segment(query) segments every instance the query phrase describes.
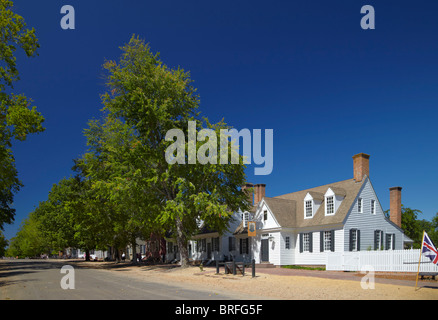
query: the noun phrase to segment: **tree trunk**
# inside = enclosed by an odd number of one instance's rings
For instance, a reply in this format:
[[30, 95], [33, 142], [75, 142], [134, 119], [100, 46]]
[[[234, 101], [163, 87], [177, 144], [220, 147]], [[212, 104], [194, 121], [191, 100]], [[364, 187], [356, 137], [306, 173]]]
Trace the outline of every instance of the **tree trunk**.
[[179, 216], [176, 219], [177, 239], [177, 243], [180, 254], [180, 264], [182, 268], [185, 268], [189, 266], [189, 262], [187, 246], [187, 238], [183, 232], [184, 228], [183, 229], [183, 224]]
[[135, 236], [134, 236], [131, 243], [132, 249], [132, 261], [134, 265], [137, 265], [137, 261], [136, 246], [136, 241]]
[[85, 261], [90, 261], [90, 253], [89, 249], [86, 249], [85, 252]]

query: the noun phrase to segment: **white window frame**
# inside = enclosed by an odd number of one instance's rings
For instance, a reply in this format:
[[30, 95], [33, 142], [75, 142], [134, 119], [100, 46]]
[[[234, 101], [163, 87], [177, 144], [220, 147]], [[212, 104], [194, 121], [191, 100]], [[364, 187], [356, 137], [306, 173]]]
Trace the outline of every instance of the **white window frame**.
[[[392, 233], [387, 233], [387, 235], [385, 236], [389, 237], [389, 242], [390, 246], [388, 250], [394, 250], [394, 246], [393, 248], [394, 242], [393, 244], [394, 234]], [[386, 246], [386, 243], [385, 244]]]
[[351, 240], [352, 244], [352, 251], [358, 251], [358, 231], [359, 230], [356, 229], [352, 230], [351, 235], [354, 238]]
[[303, 252], [310, 252], [310, 233], [303, 233], [302, 240], [303, 238], [303, 245], [302, 243], [303, 248]]
[[[313, 216], [313, 201], [311, 200], [306, 200], [304, 204], [305, 219], [306, 218], [312, 218]], [[309, 215], [308, 209], [310, 209], [310, 213]], [[307, 205], [310, 204], [310, 206]]]
[[376, 214], [376, 200], [372, 199], [370, 201], [370, 205], [371, 209], [369, 210], [371, 210], [371, 214], [374, 215]]
[[[325, 215], [330, 216], [335, 214], [335, 197], [334, 195], [330, 195], [325, 197]], [[330, 206], [332, 210], [330, 212], [329, 207], [329, 199], [331, 199], [331, 206]]]
[[332, 240], [331, 235], [332, 235], [331, 231], [324, 231], [324, 236], [323, 241], [324, 239], [324, 244], [323, 249], [324, 247], [324, 252], [327, 251], [331, 251], [331, 242]]
[[363, 213], [363, 200], [362, 198], [358, 198], [357, 205], [358, 214], [359, 213]]

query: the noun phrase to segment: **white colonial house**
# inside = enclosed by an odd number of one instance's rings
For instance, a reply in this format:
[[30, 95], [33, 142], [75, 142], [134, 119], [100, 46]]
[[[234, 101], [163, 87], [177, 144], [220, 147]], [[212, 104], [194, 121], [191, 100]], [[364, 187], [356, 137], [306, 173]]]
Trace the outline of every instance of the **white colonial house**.
[[[386, 217], [369, 176], [369, 155], [362, 153], [353, 156], [354, 178], [274, 197], [265, 197], [266, 184], [247, 184], [241, 188], [254, 187], [254, 206], [248, 211], [234, 213], [226, 232], [221, 234], [209, 229], [200, 222], [200, 231], [189, 243], [189, 259], [210, 263], [216, 260], [223, 261], [235, 260], [249, 262], [254, 258], [257, 264], [284, 265], [325, 265], [327, 261], [327, 253], [375, 250], [401, 250], [405, 247], [411, 245], [413, 241], [406, 236], [401, 228], [401, 187], [390, 188], [390, 220]], [[171, 239], [167, 239], [167, 262], [179, 258], [176, 243]], [[248, 237], [248, 221], [256, 221], [256, 236]]]
[[369, 155], [361, 153], [353, 156], [354, 178], [317, 187], [274, 197], [265, 197], [265, 185], [259, 184], [254, 186], [255, 194], [255, 207], [242, 215], [256, 221], [256, 237], [248, 237], [246, 225], [243, 220], [236, 229], [234, 235], [238, 243], [244, 243], [248, 253], [247, 259], [255, 259], [256, 263], [269, 263], [275, 265], [326, 265], [328, 252], [362, 251], [369, 250], [401, 250], [407, 245], [412, 244], [412, 240], [406, 236], [401, 228], [401, 187], [390, 188], [390, 205], [391, 219], [386, 218], [376, 193], [369, 177]]

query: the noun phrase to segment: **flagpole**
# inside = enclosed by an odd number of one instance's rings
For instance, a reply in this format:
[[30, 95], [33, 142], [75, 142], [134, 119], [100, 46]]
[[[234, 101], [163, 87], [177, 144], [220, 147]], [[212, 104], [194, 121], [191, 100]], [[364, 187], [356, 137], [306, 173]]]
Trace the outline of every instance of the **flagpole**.
[[420, 251], [418, 267], [416, 278], [416, 282], [415, 289], [416, 291], [418, 281], [418, 277], [420, 268], [420, 264], [421, 260], [422, 252], [424, 242], [424, 238], [425, 230], [423, 230], [422, 243]]

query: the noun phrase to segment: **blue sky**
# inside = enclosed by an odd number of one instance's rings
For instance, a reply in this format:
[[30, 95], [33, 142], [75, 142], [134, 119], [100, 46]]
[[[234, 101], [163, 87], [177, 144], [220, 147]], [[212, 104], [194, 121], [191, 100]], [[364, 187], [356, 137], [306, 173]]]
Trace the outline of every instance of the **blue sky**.
[[[101, 104], [99, 96], [105, 91], [102, 67], [105, 59], [118, 59], [120, 48], [134, 33], [149, 42], [153, 52], [160, 51], [163, 62], [172, 67], [180, 66], [189, 71], [201, 98], [200, 111], [212, 121], [223, 119], [237, 129], [274, 129], [274, 171], [269, 176], [253, 176], [253, 165], [248, 170], [248, 180], [254, 183], [265, 183], [267, 196], [274, 196], [354, 177], [352, 155], [362, 152], [370, 154], [370, 176], [384, 210], [389, 209], [389, 187], [402, 186], [402, 204], [423, 211], [419, 218], [430, 220], [438, 211], [437, 182], [438, 58], [438, 19], [438, 2], [430, 0], [411, 1], [319, 0], [297, 1], [165, 1], [57, 0], [35, 1], [15, 0], [15, 9], [36, 31], [41, 46], [38, 57], [29, 59], [17, 56], [21, 79], [15, 86], [15, 92], [22, 92], [32, 99], [45, 118], [46, 131], [15, 144], [13, 149], [20, 178], [25, 185], [15, 197], [16, 223], [5, 226], [5, 236], [9, 239], [14, 236], [21, 222], [39, 202], [45, 200], [52, 185], [71, 173], [72, 162], [86, 150], [83, 131], [89, 119], [100, 117]], [[75, 7], [76, 30], [62, 30], [60, 9], [65, 3]], [[361, 30], [361, 6], [374, 5], [376, 16], [376, 30]]]

